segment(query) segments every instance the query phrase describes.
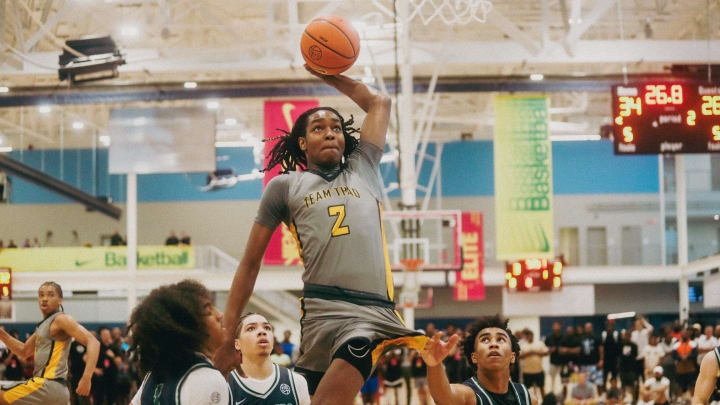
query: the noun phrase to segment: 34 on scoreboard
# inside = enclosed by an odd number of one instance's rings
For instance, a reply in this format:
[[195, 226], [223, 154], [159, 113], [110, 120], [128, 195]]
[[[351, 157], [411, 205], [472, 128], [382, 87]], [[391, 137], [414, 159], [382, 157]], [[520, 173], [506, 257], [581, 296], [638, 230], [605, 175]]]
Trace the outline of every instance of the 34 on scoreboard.
[[613, 86], [612, 93], [614, 149], [616, 154], [705, 153], [720, 153], [720, 85], [699, 81], [676, 80], [624, 84]]

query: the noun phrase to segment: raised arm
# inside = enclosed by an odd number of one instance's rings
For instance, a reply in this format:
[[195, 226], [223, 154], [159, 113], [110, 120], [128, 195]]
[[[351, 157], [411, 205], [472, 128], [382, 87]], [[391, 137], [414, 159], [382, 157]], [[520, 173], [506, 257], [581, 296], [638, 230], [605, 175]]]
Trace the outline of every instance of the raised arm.
[[354, 80], [346, 76], [342, 75], [327, 76], [316, 72], [306, 66], [306, 69], [311, 73], [353, 100], [367, 115], [361, 127], [360, 134], [360, 140], [372, 143], [384, 150], [386, 137], [389, 121], [392, 102], [389, 96], [381, 93], [359, 81]]
[[474, 405], [476, 402], [474, 393], [472, 389], [466, 386], [458, 384], [450, 384], [442, 361], [448, 356], [450, 349], [456, 345], [459, 339], [457, 335], [451, 336], [447, 343], [441, 341], [442, 333], [438, 332], [427, 343], [422, 353], [422, 357], [427, 366], [427, 376], [428, 386], [432, 397], [437, 405]]
[[96, 338], [86, 329], [70, 316], [65, 314], [60, 314], [53, 321], [61, 330], [87, 348], [85, 362], [85, 368], [76, 390], [77, 394], [84, 396], [89, 396], [91, 385], [91, 381], [97, 362], [100, 348], [100, 344]]
[[692, 405], [702, 405], [707, 404], [712, 393], [715, 387], [718, 373], [718, 360], [714, 354], [708, 354], [702, 360], [699, 373], [695, 387], [694, 394], [692, 400]]
[[16, 339], [11, 335], [5, 331], [4, 327], [0, 327], [0, 340], [7, 346], [9, 350], [20, 358], [23, 362], [34, 354], [35, 347], [35, 343], [36, 335], [34, 334], [24, 343]]
[[248, 302], [251, 295], [260, 269], [262, 258], [274, 231], [256, 222], [252, 227], [245, 251], [233, 279], [228, 298], [223, 318], [225, 333], [224, 343], [214, 356], [214, 365], [226, 376], [235, 362], [234, 333], [242, 313]]

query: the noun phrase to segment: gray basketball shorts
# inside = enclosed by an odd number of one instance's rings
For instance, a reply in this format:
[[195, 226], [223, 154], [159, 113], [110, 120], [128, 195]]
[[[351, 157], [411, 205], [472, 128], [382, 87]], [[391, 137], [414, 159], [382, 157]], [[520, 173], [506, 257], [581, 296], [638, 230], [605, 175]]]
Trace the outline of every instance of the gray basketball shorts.
[[3, 399], [8, 403], [14, 405], [67, 405], [69, 401], [69, 391], [66, 385], [60, 382], [50, 380], [36, 377], [24, 382], [2, 387], [2, 391]]
[[353, 355], [367, 353], [372, 355], [372, 367], [374, 368], [379, 358], [385, 351], [401, 346], [409, 347], [421, 351], [427, 341], [426, 336], [413, 330], [406, 328], [399, 314], [393, 309], [379, 306], [361, 305], [345, 301], [303, 297], [301, 301], [301, 333], [300, 354], [295, 367], [310, 371], [324, 373], [329, 367], [335, 354], [349, 341], [368, 341], [368, 347], [352, 347]]

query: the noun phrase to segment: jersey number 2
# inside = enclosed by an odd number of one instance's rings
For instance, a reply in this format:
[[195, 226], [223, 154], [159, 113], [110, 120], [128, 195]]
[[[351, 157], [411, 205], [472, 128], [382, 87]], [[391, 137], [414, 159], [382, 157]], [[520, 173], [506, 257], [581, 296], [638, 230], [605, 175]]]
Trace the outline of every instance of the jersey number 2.
[[333, 237], [345, 235], [350, 233], [348, 225], [341, 225], [345, 217], [345, 205], [336, 205], [334, 206], [328, 206], [328, 212], [329, 216], [337, 216], [336, 220], [333, 226], [331, 234]]

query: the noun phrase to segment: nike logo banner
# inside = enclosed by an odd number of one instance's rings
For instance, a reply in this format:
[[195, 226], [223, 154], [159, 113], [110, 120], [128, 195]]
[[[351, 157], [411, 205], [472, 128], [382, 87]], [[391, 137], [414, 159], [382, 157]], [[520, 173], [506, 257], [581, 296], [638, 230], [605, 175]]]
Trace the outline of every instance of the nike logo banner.
[[553, 242], [553, 206], [552, 153], [549, 135], [548, 97], [528, 95], [524, 96], [512, 95], [503, 95], [494, 97], [495, 120], [494, 143], [495, 198], [496, 222], [496, 258], [500, 260], [515, 260], [529, 258], [554, 258]]

